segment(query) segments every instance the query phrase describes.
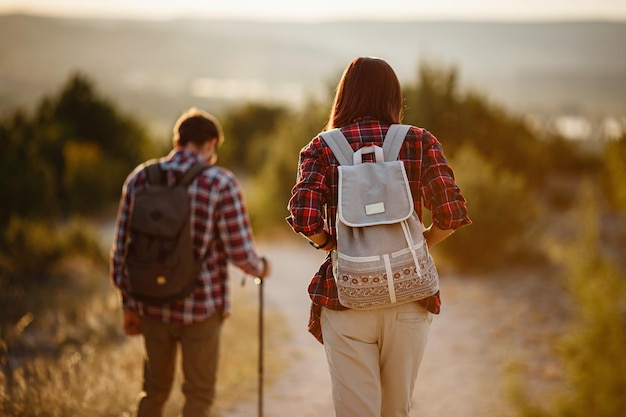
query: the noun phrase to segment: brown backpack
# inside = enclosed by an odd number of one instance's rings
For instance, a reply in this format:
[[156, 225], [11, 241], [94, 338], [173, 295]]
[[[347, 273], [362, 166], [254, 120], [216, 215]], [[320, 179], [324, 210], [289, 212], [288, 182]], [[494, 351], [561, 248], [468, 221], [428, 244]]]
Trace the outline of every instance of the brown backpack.
[[201, 267], [201, 261], [195, 259], [190, 224], [190, 200], [187, 188], [194, 178], [210, 166], [203, 163], [196, 163], [172, 186], [167, 186], [165, 173], [161, 169], [158, 161], [151, 160], [144, 164], [148, 177], [148, 185], [135, 193], [131, 205], [129, 227], [129, 238], [125, 260], [125, 271], [129, 286], [129, 294], [134, 299], [152, 304], [161, 304], [184, 298], [196, 288]]

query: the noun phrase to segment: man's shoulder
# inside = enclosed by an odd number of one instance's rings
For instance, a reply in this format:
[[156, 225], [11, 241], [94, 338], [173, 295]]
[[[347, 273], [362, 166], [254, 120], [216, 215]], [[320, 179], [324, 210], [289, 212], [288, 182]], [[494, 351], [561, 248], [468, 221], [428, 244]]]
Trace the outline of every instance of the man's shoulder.
[[144, 182], [146, 177], [146, 166], [152, 161], [145, 161], [136, 166], [127, 176], [124, 183], [125, 187], [131, 186], [135, 186]]
[[201, 185], [210, 186], [216, 184], [220, 185], [221, 187], [225, 187], [234, 186], [238, 187], [239, 183], [238, 179], [234, 173], [230, 170], [222, 166], [214, 165], [204, 170], [199, 176], [200, 179], [199, 184]]

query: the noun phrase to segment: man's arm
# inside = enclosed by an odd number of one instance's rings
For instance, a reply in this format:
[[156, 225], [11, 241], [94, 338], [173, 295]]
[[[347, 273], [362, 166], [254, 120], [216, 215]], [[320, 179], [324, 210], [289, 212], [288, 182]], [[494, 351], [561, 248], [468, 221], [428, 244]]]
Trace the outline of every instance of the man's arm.
[[232, 263], [248, 274], [264, 279], [269, 274], [270, 268], [269, 261], [265, 258], [259, 256], [255, 248], [252, 228], [239, 184], [233, 174], [230, 180], [220, 192], [218, 220], [217, 224], [227, 257]]

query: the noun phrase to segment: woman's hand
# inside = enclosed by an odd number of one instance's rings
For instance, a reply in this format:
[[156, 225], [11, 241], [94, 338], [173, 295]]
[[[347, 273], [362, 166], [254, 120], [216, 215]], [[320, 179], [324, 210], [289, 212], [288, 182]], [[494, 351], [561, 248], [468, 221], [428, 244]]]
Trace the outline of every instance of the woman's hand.
[[450, 229], [444, 230], [438, 228], [433, 224], [423, 232], [424, 238], [426, 239], [427, 245], [429, 249], [441, 242], [454, 233], [454, 229]]

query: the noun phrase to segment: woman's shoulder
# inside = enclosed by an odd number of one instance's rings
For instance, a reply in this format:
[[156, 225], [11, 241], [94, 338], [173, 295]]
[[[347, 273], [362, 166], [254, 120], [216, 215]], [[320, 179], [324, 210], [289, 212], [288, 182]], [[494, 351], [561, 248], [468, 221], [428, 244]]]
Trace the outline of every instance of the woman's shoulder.
[[320, 132], [314, 136], [308, 143], [301, 148], [300, 153], [302, 155], [307, 155], [312, 156], [317, 154], [321, 152], [323, 148], [328, 146], [321, 135], [325, 132]]
[[407, 138], [410, 139], [416, 140], [422, 143], [424, 147], [440, 146], [440, 143], [436, 136], [429, 131], [425, 128], [419, 127], [418, 126], [410, 125], [410, 128], [407, 134]]

